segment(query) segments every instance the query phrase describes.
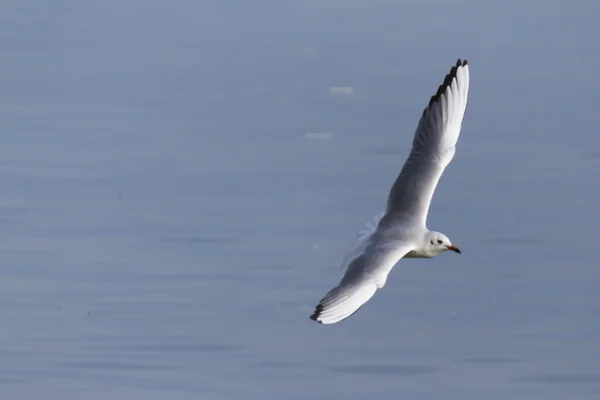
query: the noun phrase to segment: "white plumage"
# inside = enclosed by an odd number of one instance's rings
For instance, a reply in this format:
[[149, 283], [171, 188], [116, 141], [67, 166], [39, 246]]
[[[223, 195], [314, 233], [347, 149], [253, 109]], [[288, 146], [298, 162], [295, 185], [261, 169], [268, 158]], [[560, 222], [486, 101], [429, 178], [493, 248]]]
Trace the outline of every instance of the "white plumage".
[[348, 318], [362, 307], [378, 290], [384, 286], [390, 271], [402, 257], [430, 258], [447, 250], [460, 251], [445, 235], [427, 229], [427, 216], [432, 197], [442, 173], [453, 158], [467, 104], [469, 88], [469, 69], [467, 61], [458, 60], [424, 110], [416, 130], [410, 154], [389, 193], [386, 211], [373, 217], [359, 233], [344, 258], [342, 265], [342, 277], [338, 285], [327, 293], [317, 305], [310, 318], [324, 324], [332, 324]]

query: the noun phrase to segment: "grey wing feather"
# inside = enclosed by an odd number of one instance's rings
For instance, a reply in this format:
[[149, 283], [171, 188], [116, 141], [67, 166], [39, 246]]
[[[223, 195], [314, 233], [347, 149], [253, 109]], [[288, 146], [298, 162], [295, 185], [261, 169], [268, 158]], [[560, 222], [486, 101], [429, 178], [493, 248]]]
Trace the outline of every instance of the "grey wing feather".
[[339, 284], [328, 292], [319, 302], [310, 318], [324, 324], [332, 324], [342, 321], [355, 313], [374, 295], [378, 288], [383, 287], [390, 271], [400, 259], [414, 248], [411, 244], [393, 242], [382, 246], [371, 242], [362, 254], [353, 259], [348, 266]]
[[386, 214], [400, 214], [407, 219], [414, 219], [425, 226], [428, 211], [434, 191], [443, 172], [454, 156], [455, 148], [460, 132], [467, 104], [469, 87], [469, 69], [467, 61], [458, 60], [456, 64], [449, 73], [435, 95], [431, 97], [428, 107], [424, 110], [415, 133], [410, 154], [391, 189], [388, 199]]

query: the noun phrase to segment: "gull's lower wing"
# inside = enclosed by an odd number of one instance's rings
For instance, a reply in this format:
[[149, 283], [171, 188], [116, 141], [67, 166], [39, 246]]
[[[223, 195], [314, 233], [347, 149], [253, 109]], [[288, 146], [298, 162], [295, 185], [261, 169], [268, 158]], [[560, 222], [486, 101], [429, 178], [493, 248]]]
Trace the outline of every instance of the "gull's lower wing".
[[428, 211], [434, 191], [444, 170], [453, 158], [467, 104], [469, 89], [469, 67], [466, 60], [458, 60], [456, 64], [446, 76], [444, 82], [440, 85], [436, 94], [432, 96], [428, 105], [423, 112], [414, 136], [412, 150], [390, 192], [387, 205], [387, 214], [401, 214], [407, 219], [416, 220], [425, 225]]
[[416, 247], [411, 244], [405, 243], [391, 242], [387, 244], [377, 244], [372, 241], [366, 247], [365, 251], [350, 262], [338, 286], [330, 290], [319, 302], [310, 318], [322, 324], [331, 324], [343, 321], [358, 311], [366, 302], [370, 300], [378, 289], [384, 286], [389, 272], [399, 260]]

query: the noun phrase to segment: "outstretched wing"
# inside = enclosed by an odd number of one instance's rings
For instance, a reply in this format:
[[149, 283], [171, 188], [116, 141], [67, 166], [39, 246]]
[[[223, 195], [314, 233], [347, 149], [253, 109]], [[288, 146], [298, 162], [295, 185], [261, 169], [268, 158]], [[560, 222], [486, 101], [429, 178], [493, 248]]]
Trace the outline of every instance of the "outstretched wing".
[[348, 266], [338, 286], [329, 291], [320, 301], [310, 318], [323, 324], [333, 324], [346, 319], [356, 312], [374, 295], [378, 288], [382, 288], [385, 284], [388, 274], [397, 262], [409, 252], [414, 249], [413, 245], [402, 242], [391, 242], [384, 244], [378, 244], [374, 241], [369, 241], [364, 252], [352, 260]]
[[415, 133], [411, 152], [392, 188], [389, 195], [386, 214], [401, 214], [404, 220], [412, 220], [425, 226], [428, 212], [432, 197], [439, 180], [444, 170], [453, 158], [463, 119], [466, 110], [469, 88], [469, 67], [466, 61], [458, 60], [456, 64], [446, 76], [443, 84], [439, 86], [437, 93], [431, 97], [428, 107], [424, 110]]

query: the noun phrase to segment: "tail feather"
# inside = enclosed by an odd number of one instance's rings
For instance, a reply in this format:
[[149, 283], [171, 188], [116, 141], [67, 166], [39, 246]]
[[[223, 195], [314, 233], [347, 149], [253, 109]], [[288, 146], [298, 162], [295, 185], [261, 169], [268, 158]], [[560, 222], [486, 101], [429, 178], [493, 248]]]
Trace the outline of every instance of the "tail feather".
[[377, 289], [375, 282], [367, 282], [363, 281], [358, 284], [353, 283], [351, 284], [345, 283], [341, 284], [327, 293], [319, 303], [310, 318], [313, 320], [323, 324], [333, 324], [347, 319], [359, 310], [375, 293]]
[[357, 257], [364, 252], [370, 241], [372, 235], [376, 230], [380, 221], [384, 215], [384, 212], [380, 212], [369, 220], [357, 234], [353, 242], [344, 256], [341, 267], [341, 275], [343, 276], [351, 262]]

